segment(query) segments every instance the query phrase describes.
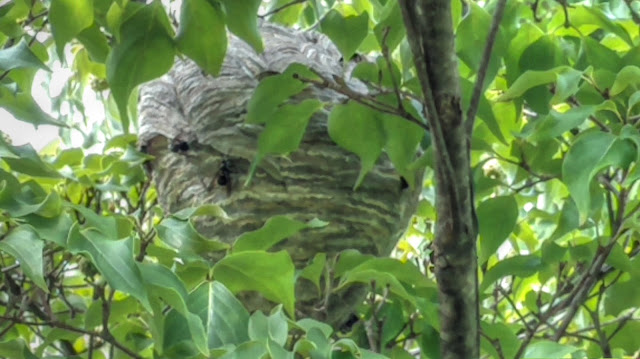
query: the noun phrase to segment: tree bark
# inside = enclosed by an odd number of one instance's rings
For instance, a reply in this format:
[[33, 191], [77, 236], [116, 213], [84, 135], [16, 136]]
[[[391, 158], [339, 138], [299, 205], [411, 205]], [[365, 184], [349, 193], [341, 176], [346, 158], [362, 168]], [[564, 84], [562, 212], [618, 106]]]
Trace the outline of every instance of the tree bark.
[[442, 359], [467, 359], [479, 357], [479, 327], [476, 240], [477, 233], [469, 157], [469, 136], [466, 131], [461, 102], [458, 67], [452, 21], [450, 0], [399, 0], [416, 68], [423, 91], [425, 113], [430, 127], [435, 158], [437, 217], [434, 242], [436, 275], [439, 289], [441, 331], [440, 329]]

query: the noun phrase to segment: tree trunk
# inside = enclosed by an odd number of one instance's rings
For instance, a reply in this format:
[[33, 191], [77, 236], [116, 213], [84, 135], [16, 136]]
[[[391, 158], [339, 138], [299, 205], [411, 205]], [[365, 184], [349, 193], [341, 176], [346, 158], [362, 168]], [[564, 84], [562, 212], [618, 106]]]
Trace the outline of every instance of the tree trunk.
[[469, 136], [466, 131], [461, 104], [458, 69], [451, 13], [450, 0], [401, 0], [400, 4], [424, 97], [426, 115], [430, 127], [435, 156], [437, 222], [434, 245], [436, 275], [439, 288], [441, 331], [441, 352], [444, 359], [470, 359], [479, 357], [479, 329], [476, 241], [476, 224], [472, 190], [469, 157]]

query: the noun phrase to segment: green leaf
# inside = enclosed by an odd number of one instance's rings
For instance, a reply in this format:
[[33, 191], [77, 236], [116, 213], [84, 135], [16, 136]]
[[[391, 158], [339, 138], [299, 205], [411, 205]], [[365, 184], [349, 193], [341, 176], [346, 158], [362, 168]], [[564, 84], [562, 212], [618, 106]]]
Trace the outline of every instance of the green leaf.
[[28, 68], [41, 69], [47, 71], [51, 71], [33, 52], [29, 47], [25, 39], [23, 37], [17, 44], [11, 47], [0, 50], [0, 71], [7, 71], [22, 68]]
[[[249, 315], [242, 305], [225, 286], [218, 282], [205, 282], [188, 295], [187, 302], [190, 312], [196, 315], [197, 319], [205, 329], [206, 340], [210, 349], [228, 345], [238, 345], [249, 340], [247, 330]], [[166, 350], [179, 346], [181, 342], [191, 343], [192, 339], [189, 333], [189, 323], [185, 323], [184, 315], [176, 311], [170, 311], [165, 322], [165, 335], [164, 342]]]
[[480, 292], [484, 292], [492, 284], [499, 279], [505, 276], [512, 275], [520, 277], [528, 277], [533, 275], [542, 268], [542, 261], [540, 257], [532, 255], [521, 255], [519, 256], [511, 257], [500, 261], [486, 272], [480, 286]]
[[410, 168], [410, 164], [416, 159], [417, 149], [421, 140], [425, 135], [425, 130], [420, 127], [416, 124], [399, 117], [390, 115], [381, 115], [381, 122], [386, 137], [385, 150], [392, 162], [395, 168], [405, 179], [412, 189], [415, 185], [415, 175]]
[[106, 60], [110, 50], [111, 49], [104, 33], [101, 31], [99, 26], [94, 22], [93, 24], [76, 35], [77, 38], [87, 51], [92, 61], [100, 63], [104, 63]]
[[578, 350], [578, 348], [569, 345], [561, 344], [547, 340], [541, 340], [530, 344], [527, 347], [523, 358], [527, 359], [552, 358], [562, 358]]
[[43, 253], [44, 243], [39, 237], [36, 231], [29, 225], [21, 225], [10, 232], [0, 243], [0, 249], [8, 253], [18, 261], [25, 275], [31, 279], [35, 285], [39, 287], [44, 291], [48, 293], [49, 291], [44, 280], [43, 271]]
[[379, 270], [367, 268], [356, 268], [356, 269], [348, 271], [342, 276], [336, 291], [347, 287], [355, 283], [361, 283], [369, 286], [374, 281], [379, 288], [389, 287], [390, 292], [405, 300], [415, 306], [416, 306], [416, 298], [407, 292], [407, 291], [396, 277], [392, 274]]
[[0, 158], [7, 163], [12, 170], [18, 172], [31, 176], [56, 179], [62, 178], [62, 176], [49, 164], [43, 161], [35, 150], [28, 144], [20, 146], [14, 146], [7, 144], [0, 136]]
[[626, 309], [640, 306], [640, 287], [634, 277], [631, 277], [631, 279], [618, 281], [608, 288], [604, 295], [604, 307], [606, 315], [617, 316]]
[[[637, 333], [640, 332], [640, 323], [637, 321], [629, 321], [618, 331], [615, 334], [610, 340], [610, 344], [612, 348], [618, 348], [623, 350], [627, 353], [633, 353], [637, 352], [640, 348], [640, 344], [637, 339]], [[621, 356], [622, 358], [622, 354], [617, 354]]]
[[[150, 297], [155, 296], [162, 299], [184, 317], [182, 322], [186, 322], [190, 338], [200, 353], [207, 354], [208, 350], [207, 339], [202, 320], [197, 316], [189, 311], [188, 306], [188, 293], [184, 285], [176, 275], [166, 267], [153, 263], [137, 263], [139, 269], [146, 284], [150, 286]], [[176, 328], [175, 327], [167, 328], [162, 332], [172, 334], [171, 330]], [[158, 314], [154, 307], [154, 315], [162, 316], [162, 310]], [[162, 339], [163, 347], [167, 341]]]
[[553, 83], [558, 79], [559, 75], [566, 73], [577, 73], [581, 74], [581, 72], [567, 66], [562, 66], [544, 71], [537, 71], [529, 70], [520, 75], [509, 89], [503, 94], [497, 98], [497, 101], [509, 101], [520, 97], [529, 90], [537, 86]]
[[234, 293], [249, 290], [254, 290], [259, 292], [267, 299], [277, 303], [282, 303], [288, 314], [294, 317], [294, 305], [295, 301], [294, 292], [294, 266], [289, 254], [285, 251], [274, 253], [269, 253], [261, 251], [244, 251], [246, 252], [234, 253], [227, 256], [214, 265], [213, 270], [214, 278], [224, 284]]
[[[460, 59], [470, 68], [477, 73], [480, 64], [481, 56], [478, 55], [483, 53], [491, 23], [492, 18], [485, 9], [474, 3], [470, 3], [469, 11], [464, 17], [458, 26], [456, 32], [456, 51]], [[505, 48], [505, 43], [504, 36], [498, 31], [486, 74], [483, 90], [486, 89], [496, 76], [501, 64], [501, 58]]]
[[29, 349], [29, 345], [25, 342], [23, 338], [14, 339], [0, 342], [0, 356], [5, 358], [20, 359], [38, 359]]
[[94, 13], [92, 0], [52, 0], [49, 15], [49, 19], [51, 26], [51, 31], [56, 44], [58, 55], [60, 59], [64, 59], [64, 46], [83, 30], [89, 27], [93, 22], [93, 17]]
[[88, 255], [92, 262], [111, 286], [117, 290], [130, 294], [137, 299], [150, 311], [150, 306], [144, 286], [142, 277], [133, 257], [133, 242], [132, 238], [117, 240], [108, 239], [101, 233], [92, 228], [86, 229], [81, 231], [77, 224], [71, 228], [68, 242], [69, 250], [73, 253], [84, 253]]
[[196, 259], [211, 252], [220, 251], [229, 248], [229, 245], [216, 240], [205, 238], [196, 230], [190, 220], [184, 220], [180, 219], [174, 215], [163, 220], [157, 227], [158, 235], [161, 240], [173, 248], [180, 250], [179, 255], [185, 258], [192, 259]]
[[271, 76], [265, 78], [259, 83], [247, 105], [247, 123], [256, 124], [261, 124], [275, 118], [275, 114], [278, 110], [280, 105], [294, 95], [299, 93], [308, 86], [304, 83], [295, 78], [295, 74], [303, 74], [304, 77], [314, 78], [315, 76], [304, 66], [297, 64], [293, 64], [286, 69], [284, 73]]
[[341, 147], [356, 154], [360, 158], [361, 166], [360, 172], [354, 186], [354, 190], [359, 187], [367, 173], [373, 169], [377, 160], [381, 153], [386, 141], [383, 127], [380, 122], [375, 111], [367, 107], [354, 102], [350, 102], [345, 105], [338, 105], [334, 107], [329, 116], [328, 123], [328, 129], [330, 137]]
[[322, 275], [324, 273], [326, 261], [326, 253], [316, 253], [311, 263], [302, 270], [299, 275], [302, 278], [308, 279], [310, 281], [315, 285], [319, 294], [321, 290], [319, 282]]
[[226, 11], [226, 22], [229, 30], [254, 48], [256, 52], [261, 53], [264, 49], [263, 44], [257, 24], [257, 13], [262, 1], [260, 0], [221, 0], [222, 3]]
[[221, 69], [227, 47], [227, 38], [223, 12], [218, 3], [213, 3], [206, 0], [186, 0], [182, 2], [180, 26], [176, 39], [176, 44], [179, 50], [188, 56], [198, 64], [203, 69], [208, 73], [212, 75], [217, 75]]
[[566, 198], [562, 207], [558, 220], [557, 225], [549, 240], [553, 241], [560, 238], [566, 234], [579, 227], [579, 216], [578, 209], [573, 199], [569, 197], [570, 198]]
[[333, 9], [325, 14], [321, 22], [321, 31], [331, 39], [341, 52], [345, 60], [349, 60], [353, 55], [367, 35], [368, 31], [368, 14], [365, 12], [357, 16], [352, 15], [344, 17], [337, 10]]
[[581, 215], [581, 222], [583, 222], [591, 202], [589, 189], [591, 181], [598, 171], [602, 168], [616, 162], [615, 157], [623, 154], [621, 149], [614, 149], [610, 157], [608, 154], [616, 141], [616, 136], [610, 133], [595, 131], [581, 133], [576, 142], [572, 145], [564, 159], [562, 168], [563, 178], [563, 182], [567, 185]]
[[501, 196], [487, 199], [480, 204], [477, 209], [477, 214], [479, 225], [479, 233], [480, 237], [479, 250], [479, 263], [484, 263], [491, 255], [495, 254], [498, 249], [513, 230], [517, 221], [518, 215], [518, 206], [514, 196]]
[[586, 31], [590, 33], [594, 27], [601, 28], [607, 32], [614, 34], [626, 42], [629, 46], [634, 47], [635, 45], [633, 40], [624, 27], [610, 19], [601, 9], [592, 7], [590, 6], [578, 5], [568, 9], [571, 26], [577, 27], [581, 31]]
[[2, 85], [0, 88], [0, 106], [13, 115], [17, 119], [24, 122], [30, 123], [36, 126], [46, 124], [64, 127], [69, 127], [62, 121], [54, 118], [44, 112], [34, 100], [30, 93], [24, 92], [18, 92], [6, 85]]
[[140, 84], [158, 77], [166, 73], [173, 64], [175, 51], [172, 38], [167, 31], [165, 24], [168, 20], [160, 2], [155, 2], [143, 7], [125, 21], [120, 28], [121, 42], [114, 46], [107, 60], [107, 78], [120, 114], [123, 130], [128, 133], [129, 123], [127, 108], [130, 95], [134, 88]]
[[620, 70], [617, 74], [614, 82], [609, 92], [610, 96], [615, 96], [623, 92], [627, 87], [632, 86], [634, 90], [638, 90], [637, 85], [640, 84], [640, 67], [634, 66], [626, 66]]
[[252, 340], [272, 340], [281, 347], [286, 343], [288, 335], [288, 328], [287, 319], [279, 305], [268, 318], [260, 311], [256, 311], [251, 317], [249, 321], [248, 330], [249, 338]]
[[380, 20], [376, 25], [373, 30], [377, 40], [381, 48], [383, 47], [383, 40], [390, 53], [398, 46], [406, 34], [406, 30], [403, 21], [399, 3], [395, 1], [387, 2], [380, 16]]
[[529, 139], [536, 141], [541, 141], [557, 137], [574, 128], [577, 127], [584, 122], [587, 118], [595, 113], [597, 109], [597, 106], [586, 105], [570, 109], [566, 112], [562, 113], [553, 110], [546, 116], [537, 122], [535, 128], [530, 134]]
[[286, 216], [276, 216], [268, 219], [266, 223], [259, 229], [251, 232], [246, 232], [239, 236], [233, 246], [233, 250], [235, 253], [243, 251], [260, 250], [267, 250], [277, 243], [297, 233], [303, 229], [307, 228], [307, 224], [291, 219]]

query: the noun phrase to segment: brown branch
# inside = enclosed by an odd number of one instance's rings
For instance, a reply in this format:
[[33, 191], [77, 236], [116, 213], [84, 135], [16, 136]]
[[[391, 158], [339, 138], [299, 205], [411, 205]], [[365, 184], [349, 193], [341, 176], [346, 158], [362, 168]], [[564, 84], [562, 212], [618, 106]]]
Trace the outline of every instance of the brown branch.
[[478, 70], [476, 81], [466, 116], [466, 131], [469, 137], [471, 137], [480, 99], [483, 94], [484, 82], [489, 65], [493, 49], [504, 12], [506, 4], [506, 0], [499, 0], [495, 8], [491, 26], [487, 38]]
[[18, 318], [0, 315], [0, 319], [1, 319], [29, 326], [47, 326], [61, 329], [86, 335], [99, 337], [117, 348], [132, 358], [137, 359], [142, 359], [143, 357], [139, 355], [116, 340], [112, 337], [110, 338], [104, 337], [101, 333], [72, 326], [62, 322], [52, 320], [50, 321], [31, 321]]
[[406, 111], [401, 112], [397, 109], [375, 99], [352, 90], [346, 86], [342, 86], [321, 77], [321, 80], [305, 78], [295, 73], [293, 77], [303, 82], [309, 83], [322, 88], [330, 89], [348, 97], [350, 99], [377, 111], [389, 114], [402, 118], [419, 126], [425, 130], [429, 130], [429, 126], [425, 124]]

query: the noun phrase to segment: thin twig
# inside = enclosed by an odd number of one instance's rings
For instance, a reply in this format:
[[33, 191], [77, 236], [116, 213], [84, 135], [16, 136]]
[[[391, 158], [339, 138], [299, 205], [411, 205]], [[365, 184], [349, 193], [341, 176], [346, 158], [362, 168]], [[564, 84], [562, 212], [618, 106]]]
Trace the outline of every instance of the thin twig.
[[293, 0], [292, 2], [285, 4], [266, 13], [261, 15], [258, 15], [259, 18], [264, 18], [277, 13], [289, 7], [306, 2], [308, 0]]
[[475, 84], [466, 118], [466, 131], [470, 139], [471, 136], [480, 99], [483, 94], [484, 82], [489, 65], [493, 49], [495, 43], [499, 28], [506, 4], [506, 0], [499, 0], [495, 8], [491, 26], [487, 38], [486, 43], [480, 63]]

